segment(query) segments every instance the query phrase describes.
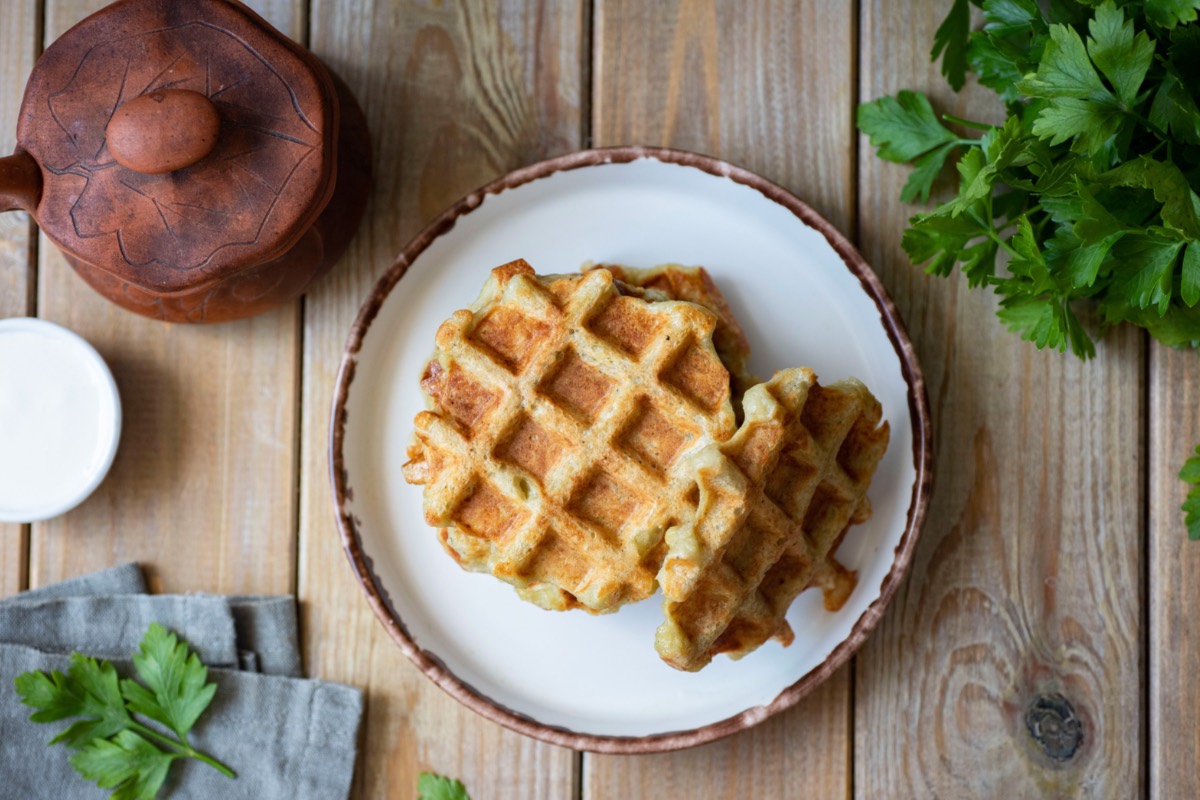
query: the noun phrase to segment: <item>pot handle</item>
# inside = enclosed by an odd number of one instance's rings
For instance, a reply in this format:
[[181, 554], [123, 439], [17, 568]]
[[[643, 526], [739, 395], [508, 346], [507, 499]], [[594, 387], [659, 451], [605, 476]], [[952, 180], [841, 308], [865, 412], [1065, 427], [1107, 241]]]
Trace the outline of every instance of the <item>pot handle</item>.
[[0, 211], [21, 210], [34, 213], [40, 200], [42, 192], [42, 180], [39, 165], [25, 150], [18, 148], [13, 155], [0, 159]]

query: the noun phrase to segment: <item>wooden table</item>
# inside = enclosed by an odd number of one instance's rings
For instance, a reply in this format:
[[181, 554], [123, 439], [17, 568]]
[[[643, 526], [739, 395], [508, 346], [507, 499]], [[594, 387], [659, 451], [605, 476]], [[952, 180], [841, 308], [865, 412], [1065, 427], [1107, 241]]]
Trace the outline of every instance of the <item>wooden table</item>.
[[[878, 161], [853, 126], [855, 104], [905, 87], [929, 90], [942, 111], [997, 121], [1002, 111], [993, 94], [972, 88], [955, 97], [928, 61], [928, 46], [950, 0], [729, 0], [446, 0], [258, 0], [252, 4], [284, 31], [308, 45], [347, 80], [366, 109], [376, 149], [376, 185], [364, 225], [343, 262], [304, 299], [261, 318], [214, 327], [177, 327], [134, 317], [91, 292], [22, 214], [0, 216], [0, 316], [36, 315], [61, 323], [92, 341], [113, 367], [124, 400], [126, 425], [115, 467], [96, 495], [69, 515], [31, 526], [0, 525], [0, 596], [130, 559], [144, 563], [155, 591], [294, 593], [301, 603], [305, 661], [309, 674], [364, 687], [369, 702], [354, 798], [412, 798], [419, 770], [461, 776], [476, 798], [1091, 797], [1196, 797], [1200, 723], [1194, 677], [1200, 666], [1200, 624], [1189, 624], [1200, 599], [1200, 546], [1185, 541], [1176, 471], [1200, 433], [1200, 361], [1193, 352], [1170, 352], [1130, 329], [1113, 333], [1090, 363], [1033, 348], [1001, 328], [992, 296], [911, 266], [898, 246], [903, 223], [916, 210], [896, 200], [908, 170]], [[328, 490], [326, 432], [335, 369], [350, 323], [372, 284], [411, 235], [458, 196], [513, 167], [583, 147], [630, 143], [670, 146], [706, 152], [748, 167], [791, 189], [856, 241], [891, 293], [908, 324], [926, 373], [937, 442], [937, 488], [913, 568], [881, 626], [853, 662], [797, 707], [742, 735], [691, 751], [644, 757], [592, 756], [559, 749], [513, 734], [462, 709], [410, 666], [373, 617], [339, 547]], [[8, 153], [24, 81], [40, 49], [104, 0], [5, 0], [0, 5], [0, 145]], [[1031, 735], [1034, 717], [1052, 722], [1057, 714], [1080, 721], [1082, 741]]]

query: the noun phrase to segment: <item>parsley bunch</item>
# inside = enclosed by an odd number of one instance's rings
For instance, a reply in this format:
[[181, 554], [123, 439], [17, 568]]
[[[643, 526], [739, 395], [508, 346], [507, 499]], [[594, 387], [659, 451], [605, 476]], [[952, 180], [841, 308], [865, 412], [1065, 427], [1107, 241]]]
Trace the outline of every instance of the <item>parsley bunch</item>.
[[[915, 164], [900, 199], [927, 201], [935, 179], [954, 155], [961, 180], [957, 197], [911, 219], [901, 243], [908, 256], [932, 274], [948, 275], [957, 264], [971, 286], [990, 286], [1000, 297], [999, 316], [1006, 326], [1041, 348], [1069, 349], [1084, 359], [1094, 355], [1093, 337], [1124, 321], [1140, 326], [1167, 345], [1200, 347], [1200, 196], [1200, 110], [1197, 103], [1200, 72], [1200, 0], [1128, 0], [1122, 3], [1073, 0], [969, 0], [982, 8], [983, 29], [971, 32], [968, 0], [956, 0], [936, 35], [932, 55], [955, 90], [962, 88], [968, 70], [1004, 100], [1005, 123], [992, 126], [935, 114], [926, 96], [909, 90], [859, 106], [858, 125], [884, 160]], [[1190, 538], [1200, 538], [1200, 513], [1188, 517]], [[942, 122], [982, 132], [978, 138], [960, 135]], [[1200, 508], [1200, 487], [1193, 486], [1187, 502]], [[1079, 316], [1086, 310], [1095, 323], [1085, 326]], [[1008, 263], [1003, 271], [996, 269], [1000, 254]]]
[[[16, 677], [14, 686], [25, 704], [38, 710], [30, 716], [33, 721], [44, 723], [80, 717], [49, 743], [63, 742], [76, 752], [68, 759], [76, 771], [102, 788], [113, 788], [112, 800], [154, 800], [164, 782], [171, 764], [179, 758], [193, 758], [205, 762], [228, 777], [234, 777], [233, 770], [189, 745], [187, 735], [211, 702], [217, 685], [207, 682], [207, 669], [193, 652], [159, 624], [152, 623], [132, 660], [143, 683], [119, 678], [112, 663], [73, 653], [68, 673], [32, 671]], [[166, 726], [174, 735], [152, 728], [136, 719], [134, 713]]]

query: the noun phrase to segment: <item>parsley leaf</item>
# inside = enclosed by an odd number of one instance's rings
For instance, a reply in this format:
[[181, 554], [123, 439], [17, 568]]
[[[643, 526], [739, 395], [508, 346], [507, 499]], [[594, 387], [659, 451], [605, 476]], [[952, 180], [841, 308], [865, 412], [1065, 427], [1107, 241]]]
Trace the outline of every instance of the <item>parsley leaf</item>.
[[921, 93], [901, 91], [896, 98], [886, 97], [874, 102], [860, 105], [857, 114], [859, 128], [870, 137], [871, 144], [879, 149], [879, 154], [883, 159], [902, 163], [915, 160], [916, 169], [911, 174], [901, 193], [901, 199], [908, 203], [918, 198], [923, 202], [927, 201], [934, 182], [959, 141], [957, 136], [940, 123], [927, 98]]
[[1095, 65], [1112, 84], [1121, 103], [1128, 107], [1136, 103], [1137, 95], [1155, 54], [1155, 46], [1144, 31], [1135, 36], [1133, 22], [1125, 19], [1124, 13], [1109, 0], [1096, 8], [1096, 14], [1089, 27], [1090, 35], [1087, 45], [1087, 51]]
[[1050, 27], [1050, 39], [1046, 45], [1036, 73], [1025, 77], [1017, 87], [1029, 97], [1086, 99], [1098, 101], [1112, 101], [1112, 95], [1104, 85], [1092, 64], [1079, 33], [1069, 26], [1058, 24]]
[[1189, 538], [1193, 540], [1200, 540], [1200, 445], [1196, 449], [1196, 454], [1187, 460], [1182, 468], [1179, 477], [1186, 483], [1191, 485], [1182, 508], [1185, 514], [1185, 523], [1187, 527]]
[[1166, 132], [1179, 141], [1191, 144], [1200, 144], [1200, 111], [1191, 95], [1185, 88], [1173, 69], [1168, 68], [1156, 93], [1149, 112], [1148, 120], [1160, 130]]
[[[212, 699], [216, 684], [207, 684], [207, 670], [193, 653], [160, 625], [152, 623], [133, 658], [136, 669], [149, 688], [131, 680], [120, 680], [112, 663], [73, 653], [68, 673], [32, 671], [18, 676], [13, 683], [24, 704], [36, 709], [30, 720], [41, 723], [81, 717], [49, 743], [65, 742], [75, 752], [68, 760], [80, 774], [102, 787], [115, 789], [112, 800], [151, 800], [157, 795], [174, 760], [194, 757], [231, 778], [234, 772], [208, 755], [192, 748], [185, 737]], [[162, 723], [176, 733], [175, 738], [143, 724], [132, 714], [138, 714]]]
[[1046, 11], [1046, 19], [1052, 22], [1069, 24], [1077, 26], [1086, 21], [1086, 4], [1091, 4], [1086, 0], [1048, 0], [1040, 0]]
[[1160, 314], [1157, 306], [1142, 309], [1126, 297], [1109, 292], [1099, 298], [1098, 310], [1106, 324], [1113, 325], [1124, 321], [1144, 328], [1162, 344], [1172, 347], [1183, 347], [1200, 348], [1200, 306], [1190, 307], [1172, 301], [1165, 314]]
[[26, 706], [41, 709], [30, 716], [33, 722], [52, 722], [74, 717], [83, 717], [51, 740], [50, 744], [65, 742], [70, 748], [77, 748], [93, 739], [111, 736], [127, 728], [132, 722], [121, 700], [116, 670], [106, 661], [98, 661], [76, 653], [71, 656], [71, 665], [66, 675], [56, 670], [48, 676], [42, 672], [31, 672], [18, 676], [14, 683]]
[[964, 179], [959, 197], [951, 204], [952, 213], [956, 215], [979, 201], [992, 195], [993, 189], [1003, 170], [1028, 157], [1027, 147], [1021, 136], [1019, 121], [1011, 117], [1002, 129], [990, 129], [979, 141], [979, 150], [973, 150], [957, 165]]
[[938, 57], [942, 56], [941, 72], [955, 91], [960, 90], [965, 82], [970, 31], [970, 12], [968, 0], [954, 0], [950, 11], [935, 33], [933, 46], [931, 52], [931, 60], [936, 61]]
[[1200, 0], [1145, 0], [1145, 12], [1148, 19], [1161, 26], [1171, 28], [1178, 24], [1191, 22], [1197, 20], [1197, 11], [1200, 7]]
[[84, 778], [95, 782], [102, 788], [114, 788], [113, 800], [153, 800], [164, 782], [171, 764], [182, 755], [163, 751], [136, 733], [126, 730], [116, 735], [111, 741], [102, 738], [94, 740], [70, 758], [70, 763]]
[[1048, 346], [1062, 351], [1068, 347], [1086, 358], [1094, 354], [1092, 343], [1070, 307], [1069, 296], [1060, 290], [1060, 277], [1052, 269], [1052, 264], [1040, 247], [1037, 236], [1027, 215], [1021, 215], [1017, 221], [1017, 230], [1011, 240], [1012, 256], [1009, 265], [1010, 276], [995, 281], [999, 292], [1004, 296], [998, 316], [1012, 330], [1041, 348]]
[[985, 23], [983, 30], [990, 38], [1006, 38], [1014, 34], [1025, 33], [1034, 28], [1046, 29], [1039, 10], [1033, 0], [985, 0], [983, 7]]
[[1015, 295], [1001, 301], [1001, 308], [998, 315], [1009, 329], [1020, 334], [1022, 338], [1035, 344], [1040, 348], [1049, 347], [1064, 351], [1069, 343], [1073, 350], [1084, 355], [1092, 355], [1090, 340], [1078, 321], [1065, 304], [1048, 297]]
[[164, 724], [186, 742], [186, 736], [202, 713], [210, 704], [216, 690], [216, 685], [207, 683], [207, 668], [199, 662], [199, 658], [160, 625], [153, 622], [142, 641], [139, 652], [133, 656], [133, 662], [146, 687], [132, 680], [121, 681], [121, 689], [131, 711], [141, 714]]
[[918, 158], [915, 162], [915, 167], [901, 192], [900, 199], [904, 202], [912, 202], [918, 199], [923, 203], [927, 202], [934, 182], [942, 170], [947, 159], [955, 146], [955, 142], [948, 142]]
[[1193, 242], [1187, 245], [1182, 264], [1180, 297], [1188, 308], [1195, 307], [1200, 300], [1200, 243]]
[[1126, 236], [1113, 248], [1116, 261], [1111, 291], [1126, 302], [1140, 309], [1154, 308], [1160, 317], [1165, 314], [1170, 303], [1173, 289], [1173, 268], [1184, 242], [1150, 234], [1132, 234]]
[[[1055, 145], [1074, 139], [1077, 149], [1091, 156], [1102, 154], [1127, 120], [1122, 102], [1133, 102], [1154, 53], [1154, 45], [1144, 33], [1134, 38], [1131, 23], [1126, 25], [1122, 12], [1113, 7], [1110, 0], [1097, 9], [1097, 16], [1092, 22], [1092, 35], [1086, 48], [1077, 30], [1065, 25], [1053, 25], [1036, 72], [1018, 81], [1017, 88], [1029, 96], [1048, 101], [1040, 110], [1032, 127], [1033, 134]], [[1116, 86], [1119, 96], [1113, 94], [1104, 84], [1092, 63], [1092, 57]]]
[[464, 785], [460, 781], [451, 779], [447, 777], [426, 772], [419, 774], [417, 789], [419, 794], [417, 800], [470, 800]]
[[1142, 156], [1137, 159], [1126, 163], [1101, 177], [1101, 181], [1112, 185], [1133, 187], [1151, 190], [1155, 200], [1162, 204], [1161, 211], [1162, 224], [1191, 240], [1200, 239], [1200, 197], [1193, 191], [1187, 178], [1175, 164], [1156, 160], [1148, 156]]
[[1086, 244], [1078, 237], [1072, 226], [1066, 225], [1057, 227], [1055, 236], [1045, 242], [1047, 259], [1064, 279], [1067, 287], [1078, 290], [1087, 290], [1096, 285], [1102, 264], [1115, 243], [1124, 235], [1124, 231], [1116, 231], [1094, 242]]
[[1015, 86], [1025, 73], [1023, 66], [1016, 57], [995, 46], [989, 38], [981, 32], [972, 35], [969, 50], [969, 59], [973, 69], [979, 77], [980, 83], [998, 92], [1006, 102], [1011, 103], [1017, 100], [1020, 96]]
[[1119, 110], [1111, 106], [1077, 98], [1059, 98], [1042, 110], [1034, 123], [1033, 134], [1051, 140], [1051, 146], [1082, 136], [1083, 151], [1092, 154], [1099, 152], [1106, 141], [1116, 134], [1122, 120]]
[[983, 4], [984, 25], [982, 30], [971, 34], [968, 56], [971, 68], [978, 76], [980, 83], [1000, 93], [1006, 103], [1011, 104], [1021, 97], [1015, 85], [1023, 76], [1034, 69], [1033, 54], [1042, 48], [1048, 32], [1046, 24], [1033, 0], [986, 0]]
[[879, 158], [900, 163], [911, 161], [933, 149], [956, 141], [957, 137], [939, 122], [927, 98], [921, 93], [901, 90], [895, 98], [885, 97], [873, 102], [860, 105], [857, 114], [857, 127], [869, 136], [871, 145], [878, 148]]

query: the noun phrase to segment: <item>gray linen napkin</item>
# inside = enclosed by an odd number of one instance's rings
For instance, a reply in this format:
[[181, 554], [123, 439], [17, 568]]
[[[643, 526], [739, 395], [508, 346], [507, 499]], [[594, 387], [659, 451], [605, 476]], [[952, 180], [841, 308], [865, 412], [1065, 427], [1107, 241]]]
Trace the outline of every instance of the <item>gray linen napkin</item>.
[[76, 651], [98, 658], [130, 658], [151, 622], [157, 621], [189, 643], [206, 665], [233, 668], [238, 667], [238, 645], [231, 608], [223, 598], [211, 596], [147, 595], [116, 595], [105, 597], [69, 597], [38, 601], [0, 604], [0, 642], [25, 645], [50, 653], [69, 653]]
[[6, 604], [60, 597], [77, 597], [103, 595], [146, 594], [147, 588], [140, 566], [135, 563], [128, 563], [101, 571], [72, 578], [60, 582], [24, 592], [18, 595], [0, 600]]
[[212, 668], [208, 675], [219, 686], [214, 702], [189, 737], [194, 746], [229, 764], [240, 776], [232, 781], [201, 762], [181, 761], [173, 766], [162, 798], [252, 800], [333, 800], [347, 795], [353, 770], [363, 699], [358, 689], [286, 676], [300, 674], [295, 605], [292, 598], [137, 595], [145, 587], [136, 565], [127, 565], [0, 601], [0, 777], [0, 798], [75, 800], [98, 800], [110, 794], [81, 779], [68, 764], [66, 747], [45, 744], [69, 723], [34, 724], [11, 684], [15, 676], [30, 670], [65, 670], [69, 665], [68, 653], [75, 650], [113, 660], [122, 676], [134, 675], [128, 660], [150, 621], [158, 621], [190, 643], [209, 666], [257, 665], [266, 675]]
[[242, 670], [297, 677], [302, 675], [298, 634], [298, 625], [295, 602], [291, 596], [232, 596], [227, 598], [232, 612], [238, 646], [245, 661], [251, 662], [253, 666], [242, 665]]
[[[188, 738], [192, 745], [229, 765], [239, 776], [230, 780], [200, 762], [176, 762], [162, 797], [174, 800], [330, 800], [348, 795], [355, 760], [357, 732], [362, 710], [362, 695], [357, 689], [319, 681], [213, 669], [208, 674], [218, 687], [213, 703]], [[28, 800], [101, 800], [110, 794], [83, 780], [67, 763], [68, 751], [62, 746], [47, 747], [45, 743], [66, 725], [34, 724], [12, 690], [0, 702], [0, 797]], [[28, 670], [67, 670], [70, 658], [18, 645], [0, 644], [0, 675], [10, 687], [12, 678]], [[122, 676], [133, 674], [127, 662], [113, 660]]]
[[136, 648], [150, 623], [156, 620], [188, 642], [206, 665], [297, 677], [301, 675], [295, 606], [292, 597], [224, 597], [212, 595], [153, 595], [120, 593], [105, 596], [32, 598], [22, 595], [0, 602], [0, 642], [25, 644], [48, 652], [82, 652], [101, 658], [127, 658]]

